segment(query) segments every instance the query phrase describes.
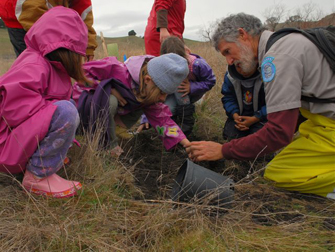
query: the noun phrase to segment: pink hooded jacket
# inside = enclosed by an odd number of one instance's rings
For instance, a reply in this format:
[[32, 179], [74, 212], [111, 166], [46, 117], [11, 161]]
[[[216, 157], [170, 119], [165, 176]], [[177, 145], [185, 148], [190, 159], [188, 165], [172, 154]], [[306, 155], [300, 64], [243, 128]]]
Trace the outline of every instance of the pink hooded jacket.
[[23, 172], [29, 159], [36, 150], [40, 141], [45, 137], [48, 131], [51, 120], [56, 107], [53, 103], [60, 100], [69, 100], [72, 90], [71, 80], [63, 66], [58, 62], [51, 62], [45, 56], [49, 53], [59, 48], [66, 48], [84, 56], [87, 45], [87, 28], [77, 12], [68, 8], [62, 7], [54, 7], [43, 15], [32, 27], [25, 36], [25, 41], [27, 45], [27, 49], [19, 56], [7, 73], [0, 77], [0, 172], [14, 173]]

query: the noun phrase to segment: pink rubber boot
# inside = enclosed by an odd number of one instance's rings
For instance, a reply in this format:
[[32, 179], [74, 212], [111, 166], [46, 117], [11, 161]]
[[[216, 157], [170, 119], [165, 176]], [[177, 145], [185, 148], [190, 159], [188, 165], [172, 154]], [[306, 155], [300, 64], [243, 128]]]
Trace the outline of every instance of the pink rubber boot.
[[25, 189], [30, 192], [38, 195], [49, 196], [56, 198], [62, 198], [69, 197], [73, 196], [77, 194], [77, 190], [80, 190], [82, 186], [80, 182], [74, 181], [70, 181], [62, 178], [56, 174], [54, 174], [45, 178], [39, 178], [35, 176], [30, 172], [26, 169], [24, 176], [22, 184]]

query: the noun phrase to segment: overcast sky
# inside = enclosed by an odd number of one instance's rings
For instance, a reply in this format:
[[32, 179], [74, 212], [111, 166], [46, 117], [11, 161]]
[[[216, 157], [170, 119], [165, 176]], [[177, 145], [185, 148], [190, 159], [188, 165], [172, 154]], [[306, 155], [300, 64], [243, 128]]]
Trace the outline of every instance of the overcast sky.
[[[186, 0], [187, 5], [185, 17], [185, 26], [184, 37], [189, 39], [202, 40], [199, 30], [204, 27], [208, 26], [212, 22], [225, 16], [239, 12], [243, 12], [257, 16], [264, 22], [264, 11], [279, 4], [293, 15], [295, 10], [302, 7], [306, 3], [312, 3], [326, 15], [335, 11], [335, 0], [246, 0]], [[92, 0], [94, 19], [94, 27], [99, 35], [101, 30], [105, 37], [118, 37], [127, 36], [129, 30], [135, 30], [138, 36], [143, 36], [148, 17], [154, 0]]]

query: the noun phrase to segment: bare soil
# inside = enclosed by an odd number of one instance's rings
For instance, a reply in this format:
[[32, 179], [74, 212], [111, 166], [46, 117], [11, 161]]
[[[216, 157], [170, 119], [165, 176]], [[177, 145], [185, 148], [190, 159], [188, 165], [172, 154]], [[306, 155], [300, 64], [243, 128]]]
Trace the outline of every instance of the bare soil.
[[[233, 204], [233, 209], [238, 211], [249, 212], [252, 214], [251, 220], [256, 224], [266, 226], [279, 225], [285, 223], [294, 223], [304, 221], [304, 213], [319, 212], [326, 208], [329, 204], [329, 200], [318, 196], [302, 194], [281, 190], [274, 187], [262, 179], [263, 170], [271, 157], [257, 159], [255, 162], [227, 161], [205, 162], [197, 163], [200, 165], [223, 175], [230, 176], [235, 182], [235, 200]], [[170, 200], [172, 186], [177, 174], [178, 170], [187, 159], [187, 155], [184, 149], [179, 146], [169, 151], [165, 150], [161, 140], [157, 136], [153, 129], [138, 134], [126, 143], [122, 144], [127, 153], [121, 158], [121, 162], [127, 163], [131, 167], [137, 186], [142, 190], [144, 199], [157, 200]], [[324, 219], [324, 227], [331, 230], [335, 229], [334, 218]], [[193, 136], [189, 140], [200, 140]], [[299, 211], [295, 212], [295, 206]]]

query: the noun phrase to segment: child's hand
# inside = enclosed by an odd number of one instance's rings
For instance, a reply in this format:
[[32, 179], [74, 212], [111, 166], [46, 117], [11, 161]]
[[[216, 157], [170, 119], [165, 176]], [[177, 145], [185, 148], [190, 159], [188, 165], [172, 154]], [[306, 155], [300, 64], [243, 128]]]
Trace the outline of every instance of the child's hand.
[[125, 106], [127, 103], [127, 102], [115, 88], [112, 88], [111, 90], [111, 94], [113, 95], [117, 98], [118, 102], [121, 106]]
[[181, 96], [183, 97], [189, 94], [191, 90], [190, 85], [190, 83], [188, 79], [185, 79], [178, 88], [178, 92], [181, 93], [185, 93]]
[[145, 124], [141, 124], [136, 131], [138, 133], [139, 133], [144, 129], [149, 129], [150, 128], [150, 124], [148, 123], [143, 123]]
[[252, 116], [240, 116], [239, 115], [238, 120], [235, 120], [236, 124], [235, 127], [241, 131], [243, 131], [248, 130], [250, 126], [258, 122], [259, 122], [259, 118]]
[[238, 113], [234, 113], [233, 116], [233, 120], [234, 118], [235, 123], [237, 123], [241, 121], [239, 118], [240, 117]]
[[85, 62], [88, 62], [93, 60], [94, 56], [95, 55], [86, 55], [85, 60]]

